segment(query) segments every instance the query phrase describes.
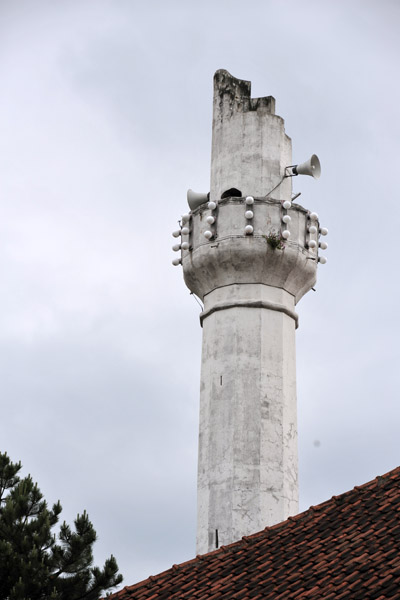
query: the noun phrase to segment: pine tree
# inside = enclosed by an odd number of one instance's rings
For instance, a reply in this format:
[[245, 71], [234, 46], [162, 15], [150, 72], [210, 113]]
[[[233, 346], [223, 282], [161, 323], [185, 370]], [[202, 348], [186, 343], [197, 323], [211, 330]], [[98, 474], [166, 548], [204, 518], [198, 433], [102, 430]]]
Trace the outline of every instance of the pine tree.
[[74, 530], [64, 522], [60, 527], [58, 535], [52, 533], [52, 529], [57, 525], [62, 508], [58, 501], [50, 510], [37, 485], [29, 475], [21, 480], [18, 474], [21, 469], [21, 463], [12, 463], [7, 453], [0, 453], [0, 600], [97, 600], [103, 592], [122, 583], [122, 577], [118, 572], [117, 562], [113, 556], [106, 560], [103, 569], [93, 566], [92, 546], [96, 540], [96, 533], [85, 511], [75, 519]]

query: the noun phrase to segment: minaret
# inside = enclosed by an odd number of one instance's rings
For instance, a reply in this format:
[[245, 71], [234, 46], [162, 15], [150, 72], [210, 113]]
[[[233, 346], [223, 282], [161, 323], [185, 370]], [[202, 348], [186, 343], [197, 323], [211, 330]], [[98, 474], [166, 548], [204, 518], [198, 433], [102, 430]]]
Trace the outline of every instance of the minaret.
[[293, 167], [291, 157], [291, 140], [285, 133], [283, 119], [275, 114], [275, 100], [271, 97], [251, 99], [251, 82], [236, 79], [223, 69], [215, 73], [210, 195], [188, 193], [190, 212], [182, 217], [182, 229], [174, 234], [182, 238], [175, 248], [181, 251], [181, 258], [173, 262], [182, 264], [185, 283], [205, 304], [200, 319], [203, 330], [201, 376], [198, 475], [198, 518], [197, 553], [204, 553], [279, 522], [298, 512], [298, 485], [295, 334], [298, 323], [295, 305], [315, 284], [317, 267], [319, 246], [326, 247], [319, 237], [326, 232], [320, 228], [317, 215], [292, 202], [291, 176], [301, 173], [319, 176], [319, 161], [314, 155], [307, 163]]

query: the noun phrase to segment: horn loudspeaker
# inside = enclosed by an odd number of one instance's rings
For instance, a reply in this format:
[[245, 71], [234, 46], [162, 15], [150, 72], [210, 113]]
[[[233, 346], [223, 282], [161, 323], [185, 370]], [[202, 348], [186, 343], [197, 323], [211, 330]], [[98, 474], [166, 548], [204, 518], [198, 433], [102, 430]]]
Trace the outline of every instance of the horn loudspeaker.
[[297, 175], [308, 175], [313, 177], [317, 179], [320, 177], [321, 171], [321, 167], [320, 162], [317, 156], [314, 154], [305, 162], [295, 166], [293, 170]]
[[194, 190], [189, 189], [187, 192], [187, 198], [188, 204], [191, 210], [194, 210], [209, 200], [209, 193], [199, 193], [192, 191]]

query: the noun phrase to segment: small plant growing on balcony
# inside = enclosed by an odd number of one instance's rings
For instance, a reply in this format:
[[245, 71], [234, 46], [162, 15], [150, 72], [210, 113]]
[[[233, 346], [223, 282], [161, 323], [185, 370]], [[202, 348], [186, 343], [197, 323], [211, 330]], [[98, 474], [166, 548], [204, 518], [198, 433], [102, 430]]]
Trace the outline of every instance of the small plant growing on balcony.
[[265, 237], [267, 241], [268, 245], [275, 249], [283, 250], [285, 247], [285, 240], [282, 236], [281, 233], [274, 230], [271, 230]]

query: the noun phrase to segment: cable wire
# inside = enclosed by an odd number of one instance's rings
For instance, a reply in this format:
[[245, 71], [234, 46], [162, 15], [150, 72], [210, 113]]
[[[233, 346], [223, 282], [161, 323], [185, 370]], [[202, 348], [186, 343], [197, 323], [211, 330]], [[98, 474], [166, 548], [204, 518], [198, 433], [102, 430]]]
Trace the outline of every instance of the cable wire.
[[190, 292], [190, 295], [192, 295], [200, 307], [203, 312], [204, 308], [204, 307], [199, 300], [196, 295], [192, 292]]
[[283, 181], [286, 177], [286, 175], [284, 175], [278, 184], [263, 197], [266, 198], [276, 189], [281, 185]]

